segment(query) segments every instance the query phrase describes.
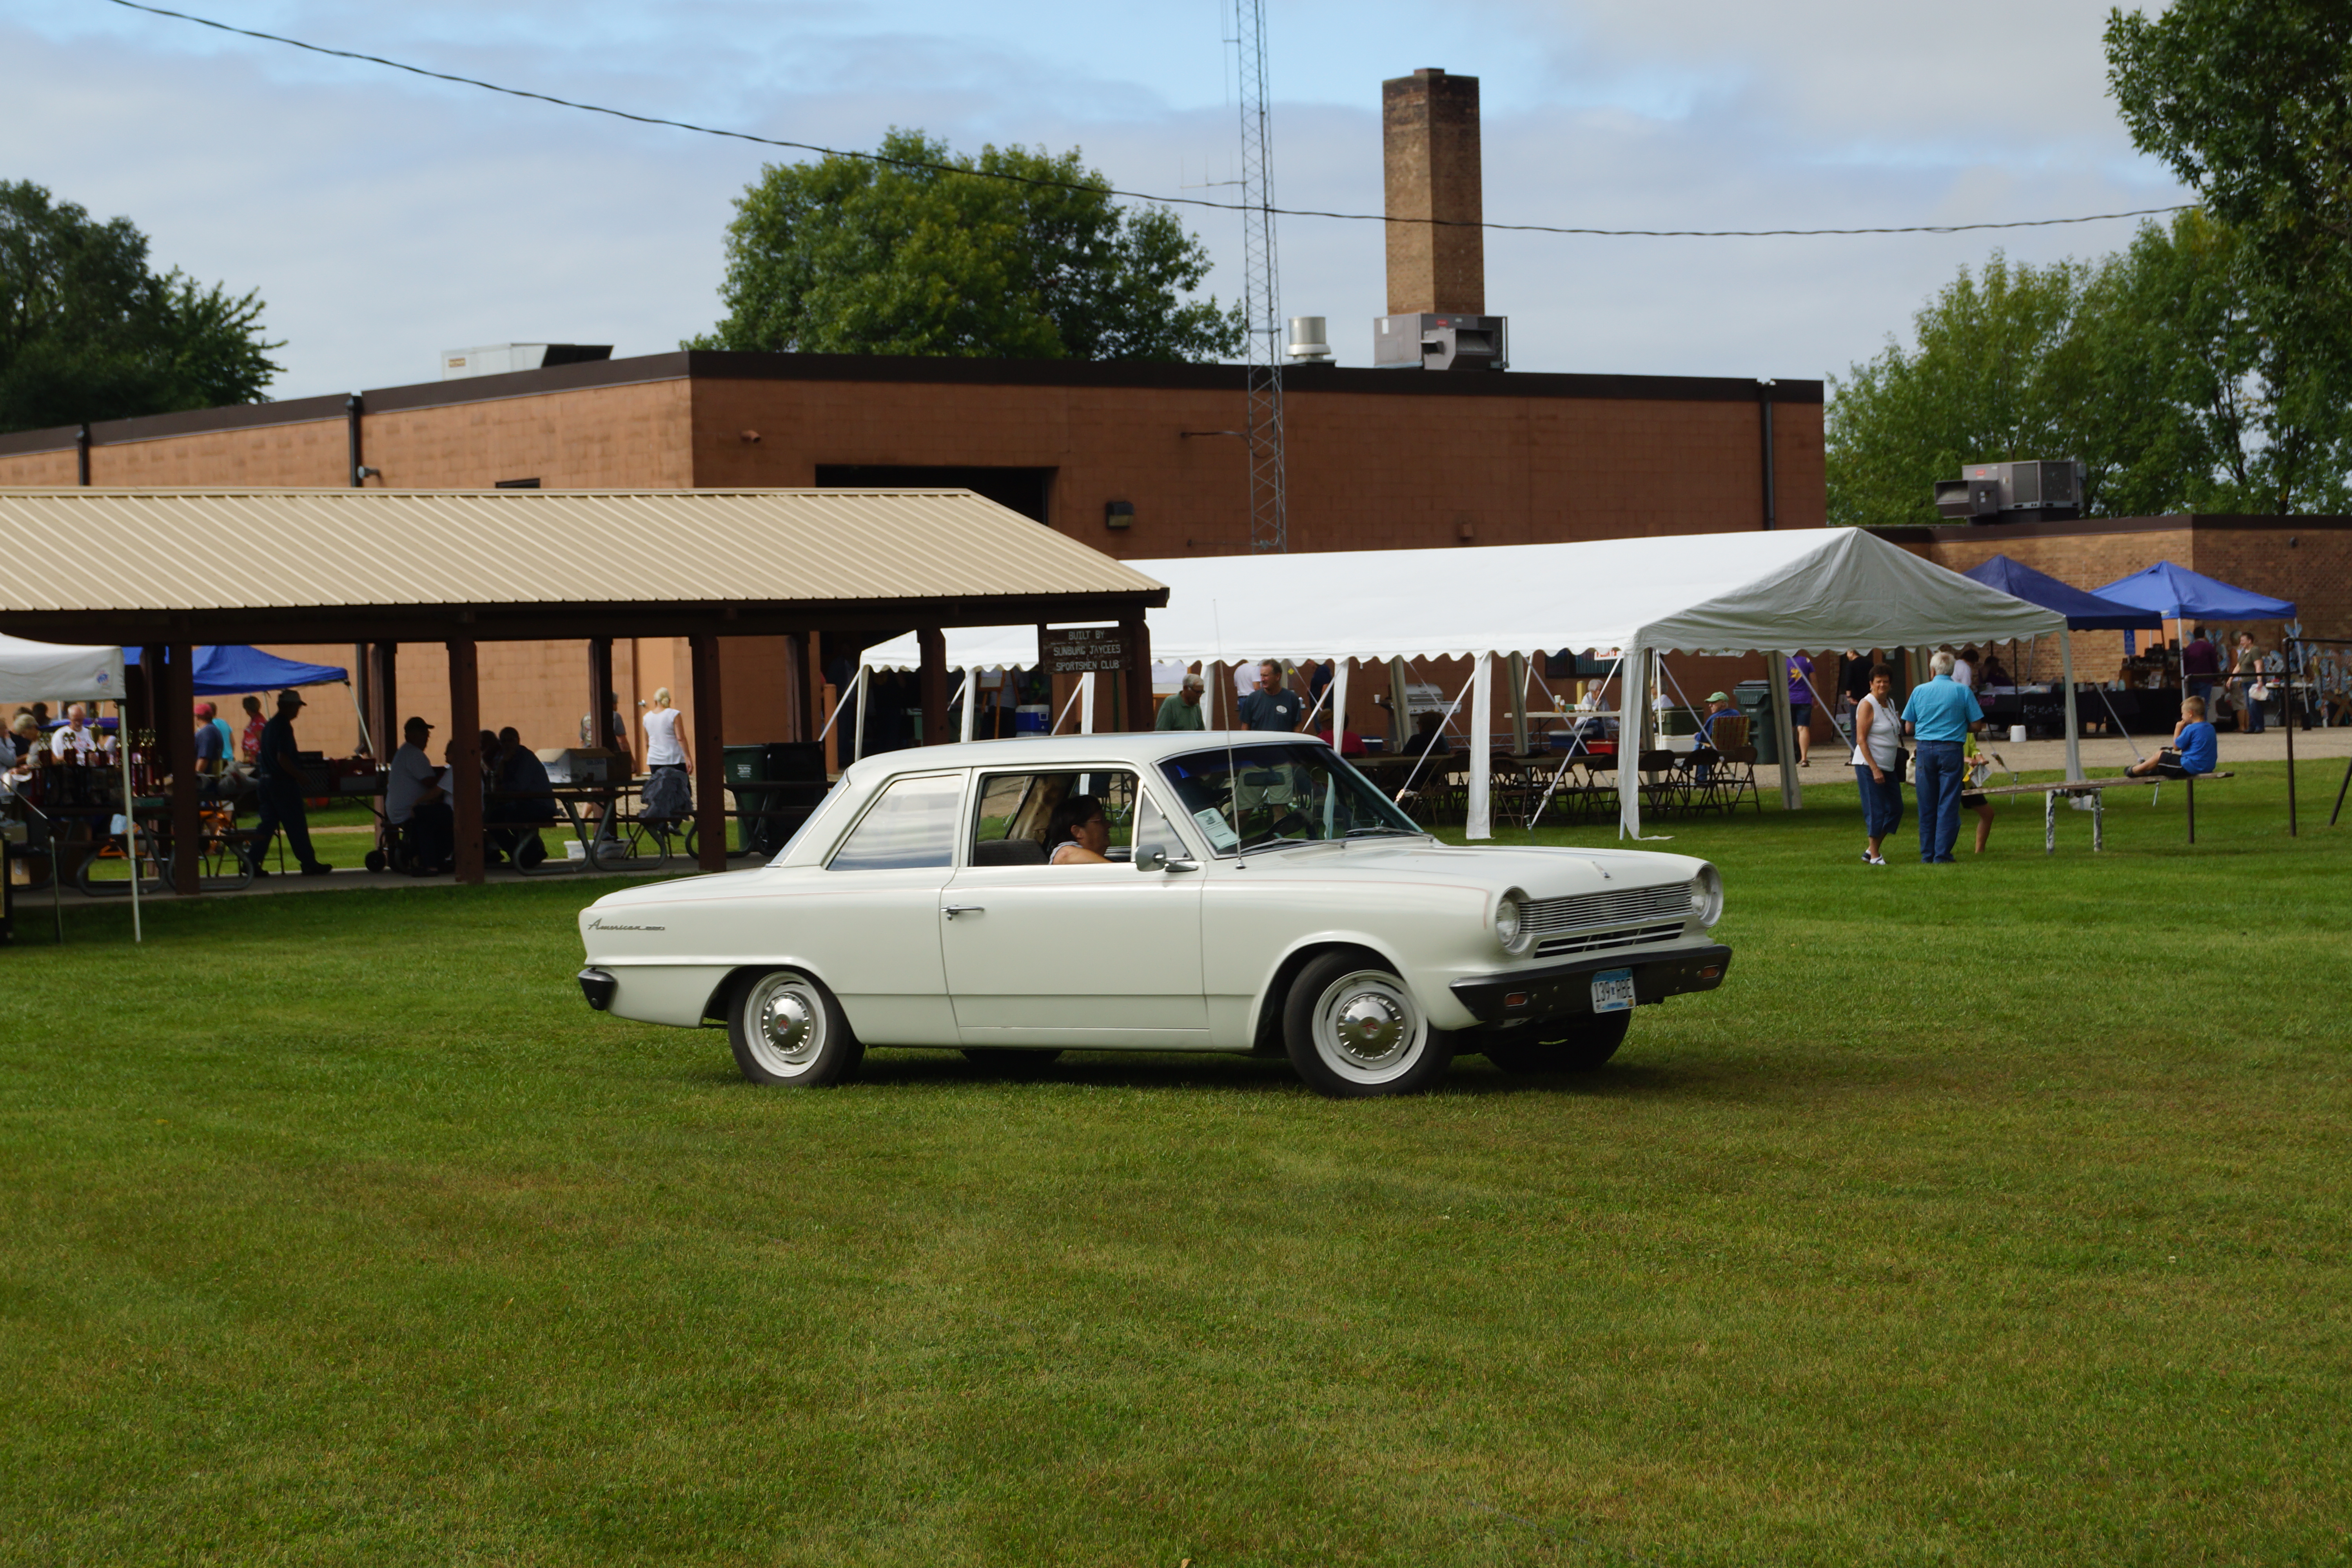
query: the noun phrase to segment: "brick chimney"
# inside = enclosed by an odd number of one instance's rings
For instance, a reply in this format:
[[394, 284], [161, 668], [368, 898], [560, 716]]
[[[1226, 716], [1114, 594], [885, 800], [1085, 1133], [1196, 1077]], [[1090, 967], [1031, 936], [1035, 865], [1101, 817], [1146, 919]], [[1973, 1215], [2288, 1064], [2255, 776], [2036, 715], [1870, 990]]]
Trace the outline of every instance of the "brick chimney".
[[[1423, 68], [1408, 77], [1384, 80], [1382, 94], [1386, 213], [1392, 218], [1419, 219], [1475, 226], [1483, 220], [1478, 78], [1448, 76], [1444, 69]], [[1448, 226], [1425, 221], [1386, 225], [1388, 312], [1392, 316], [1421, 313], [1481, 315], [1485, 312], [1483, 230], [1475, 226]]]

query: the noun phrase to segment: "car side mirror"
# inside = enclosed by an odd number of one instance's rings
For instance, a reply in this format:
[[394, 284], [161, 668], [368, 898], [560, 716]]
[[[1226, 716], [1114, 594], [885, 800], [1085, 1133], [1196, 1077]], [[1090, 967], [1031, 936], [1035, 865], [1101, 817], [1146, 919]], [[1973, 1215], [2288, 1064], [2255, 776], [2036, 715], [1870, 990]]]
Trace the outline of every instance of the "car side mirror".
[[1164, 847], [1157, 846], [1136, 847], [1131, 858], [1131, 862], [1139, 872], [1150, 872], [1164, 871], [1167, 868], [1169, 858]]

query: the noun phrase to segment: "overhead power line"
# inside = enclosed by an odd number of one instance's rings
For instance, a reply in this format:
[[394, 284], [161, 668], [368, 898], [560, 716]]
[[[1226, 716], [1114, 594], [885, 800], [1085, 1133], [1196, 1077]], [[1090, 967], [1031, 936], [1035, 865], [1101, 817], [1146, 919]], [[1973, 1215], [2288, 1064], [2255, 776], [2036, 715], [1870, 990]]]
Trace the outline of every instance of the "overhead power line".
[[1311, 209], [1258, 208], [1250, 205], [1129, 191], [1106, 185], [975, 169], [776, 138], [592, 104], [432, 69], [366, 53], [330, 47], [131, 0], [107, 0], [123, 7], [324, 56], [376, 65], [424, 78], [625, 121], [752, 143], [923, 172], [958, 174], [1151, 203], [1224, 211], [1374, 223], [1408, 223], [1441, 226], [1473, 226], [1493, 231], [1612, 237], [1780, 237], [1957, 233], [2060, 226], [2177, 213], [2196, 206], [2194, 203], [2066, 217], [1959, 224], [1744, 230], [1642, 229], [1480, 222]]

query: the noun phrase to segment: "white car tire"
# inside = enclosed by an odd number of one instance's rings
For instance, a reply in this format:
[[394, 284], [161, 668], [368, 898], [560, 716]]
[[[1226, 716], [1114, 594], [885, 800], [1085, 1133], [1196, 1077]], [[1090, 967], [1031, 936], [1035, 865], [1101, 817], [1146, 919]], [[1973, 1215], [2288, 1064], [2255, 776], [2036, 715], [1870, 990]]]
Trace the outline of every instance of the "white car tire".
[[1508, 1073], [1586, 1072], [1599, 1069], [1609, 1061], [1626, 1037], [1633, 1016], [1631, 1009], [1599, 1015], [1573, 1015], [1544, 1020], [1512, 1032], [1514, 1043], [1492, 1047], [1486, 1053], [1496, 1067]]
[[1303, 1080], [1317, 1092], [1329, 1098], [1364, 1098], [1423, 1092], [1440, 1083], [1452, 1065], [1450, 1037], [1432, 1026], [1402, 978], [1370, 954], [1339, 951], [1311, 960], [1294, 980], [1284, 1004], [1284, 1037], [1287, 1054]]
[[814, 977], [790, 969], [746, 975], [738, 984], [728, 1013], [730, 1045], [743, 1078], [755, 1084], [807, 1088], [831, 1087], [855, 1077], [864, 1051], [832, 993]]

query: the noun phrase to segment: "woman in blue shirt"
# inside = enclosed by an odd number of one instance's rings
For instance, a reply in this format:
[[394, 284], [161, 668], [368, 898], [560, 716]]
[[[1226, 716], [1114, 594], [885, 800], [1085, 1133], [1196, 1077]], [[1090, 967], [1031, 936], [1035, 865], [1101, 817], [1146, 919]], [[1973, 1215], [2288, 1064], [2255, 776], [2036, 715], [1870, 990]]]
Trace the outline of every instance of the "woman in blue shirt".
[[2182, 699], [2182, 716], [2176, 729], [2173, 745], [2127, 769], [2126, 776], [2185, 778], [2213, 772], [2218, 761], [2218, 739], [2214, 727], [2205, 720], [2206, 705], [2201, 699], [2192, 696]]

